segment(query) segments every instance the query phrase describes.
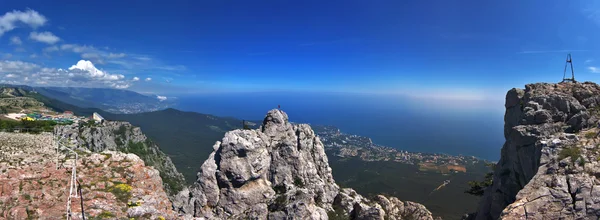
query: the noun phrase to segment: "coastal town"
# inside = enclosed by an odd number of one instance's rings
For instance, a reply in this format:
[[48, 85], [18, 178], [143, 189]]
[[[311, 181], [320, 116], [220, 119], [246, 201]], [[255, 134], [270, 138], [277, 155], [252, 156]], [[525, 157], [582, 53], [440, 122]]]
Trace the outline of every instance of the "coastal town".
[[71, 111], [65, 111], [61, 113], [57, 112], [49, 111], [38, 111], [22, 110], [18, 113], [10, 113], [2, 115], [5, 118], [11, 119], [17, 121], [51, 121], [55, 122], [59, 124], [69, 124], [83, 122], [87, 122], [91, 120], [97, 122], [101, 122], [105, 119], [98, 113], [94, 112], [92, 116], [88, 117], [81, 116], [77, 116]]
[[327, 151], [335, 156], [343, 158], [359, 158], [364, 161], [392, 161], [405, 164], [418, 165], [420, 170], [425, 171], [435, 171], [444, 173], [451, 172], [466, 172], [466, 167], [473, 164], [483, 162], [489, 162], [473, 156], [455, 155], [417, 152], [410, 152], [380, 145], [373, 143], [370, 138], [361, 136], [342, 133], [337, 127], [331, 126], [311, 125], [321, 140], [324, 144]]

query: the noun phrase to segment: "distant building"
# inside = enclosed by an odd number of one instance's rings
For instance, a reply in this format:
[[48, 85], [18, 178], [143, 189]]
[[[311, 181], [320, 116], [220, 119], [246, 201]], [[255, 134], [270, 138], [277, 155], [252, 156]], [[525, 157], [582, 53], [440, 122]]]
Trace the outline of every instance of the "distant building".
[[66, 111], [62, 114], [66, 117], [72, 117], [73, 116], [73, 112], [71, 111]]
[[97, 122], [101, 122], [100, 123], [104, 121], [105, 119], [99, 114], [95, 112], [94, 111], [92, 118], [94, 120]]

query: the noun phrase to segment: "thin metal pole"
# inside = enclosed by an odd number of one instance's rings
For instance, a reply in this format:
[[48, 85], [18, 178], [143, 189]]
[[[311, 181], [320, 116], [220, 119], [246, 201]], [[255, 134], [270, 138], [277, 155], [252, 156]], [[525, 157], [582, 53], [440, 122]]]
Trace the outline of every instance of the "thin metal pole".
[[78, 182], [80, 181], [77, 181], [78, 189], [80, 197], [80, 202], [82, 214], [83, 220], [87, 219], [85, 217], [84, 205], [82, 192], [80, 183]]
[[571, 66], [572, 76], [572, 81], [575, 82], [573, 65], [572, 60], [571, 54], [569, 54], [569, 62]]
[[567, 55], [567, 61], [566, 59], [563, 75], [563, 82], [566, 81], [566, 73], [567, 67], [569, 60]]

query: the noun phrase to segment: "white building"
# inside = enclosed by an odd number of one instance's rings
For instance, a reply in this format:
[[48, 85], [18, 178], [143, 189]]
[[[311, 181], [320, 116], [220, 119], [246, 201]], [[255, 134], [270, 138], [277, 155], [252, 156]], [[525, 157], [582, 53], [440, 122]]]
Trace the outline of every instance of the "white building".
[[100, 123], [104, 121], [105, 120], [102, 116], [95, 112], [94, 112], [92, 117], [94, 121], [95, 120], [96, 122], [100, 122]]

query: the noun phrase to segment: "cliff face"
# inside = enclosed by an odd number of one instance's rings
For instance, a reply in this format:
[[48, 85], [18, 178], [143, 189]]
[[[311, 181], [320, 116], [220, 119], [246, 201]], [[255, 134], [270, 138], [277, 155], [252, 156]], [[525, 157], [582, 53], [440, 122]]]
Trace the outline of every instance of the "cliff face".
[[327, 219], [331, 217], [350, 217], [354, 219], [404, 219], [410, 216], [414, 219], [433, 219], [430, 212], [421, 204], [401, 201], [393, 197], [378, 196], [371, 200], [364, 198], [351, 189], [340, 189], [333, 179], [323, 145], [309, 125], [303, 124], [298, 125], [289, 123], [287, 114], [279, 110], [269, 111], [260, 128], [256, 130], [236, 130], [227, 132], [222, 140], [214, 145], [214, 151], [202, 165], [196, 183], [180, 193], [174, 203], [176, 209], [187, 216], [202, 217], [210, 219]]
[[148, 166], [152, 166], [159, 171], [164, 183], [165, 191], [170, 195], [174, 195], [182, 189], [185, 183], [183, 175], [179, 173], [169, 157], [162, 152], [155, 143], [151, 141], [144, 135], [139, 127], [133, 127], [129, 122], [113, 121], [106, 121], [100, 124], [86, 123], [81, 122], [78, 124], [57, 127], [56, 131], [59, 136], [63, 136], [69, 138], [72, 146], [88, 149], [94, 152], [101, 152], [107, 150], [137, 154]]
[[598, 122], [600, 110], [600, 85], [587, 83], [563, 83], [555, 84], [539, 83], [526, 85], [525, 90], [513, 89], [508, 92], [506, 98], [505, 128], [504, 133], [506, 141], [501, 151], [501, 158], [494, 171], [493, 185], [486, 190], [477, 214], [477, 219], [526, 219], [587, 218], [600, 216], [600, 190], [600, 183], [594, 170], [598, 170], [598, 146], [587, 140], [594, 139], [596, 128], [589, 130]]
[[[66, 153], [61, 151], [57, 156], [52, 134], [37, 134], [39, 135], [0, 132], [0, 219], [58, 219], [65, 218], [67, 201], [69, 194], [69, 180], [71, 176], [71, 168], [74, 163], [74, 157], [65, 157]], [[162, 183], [158, 170], [145, 166], [143, 161], [135, 155], [112, 151], [107, 151], [100, 153], [92, 153], [88, 151], [79, 151], [79, 159], [77, 163], [77, 173], [83, 195], [83, 205], [87, 219], [112, 219], [131, 218], [154, 219], [162, 217], [166, 219], [175, 219], [179, 217], [172, 211], [172, 207], [165, 192], [162, 188]], [[74, 219], [82, 219], [81, 202], [79, 197], [72, 197], [72, 210]], [[56, 165], [57, 157], [60, 165], [58, 170]], [[127, 205], [131, 203], [136, 205]]]

